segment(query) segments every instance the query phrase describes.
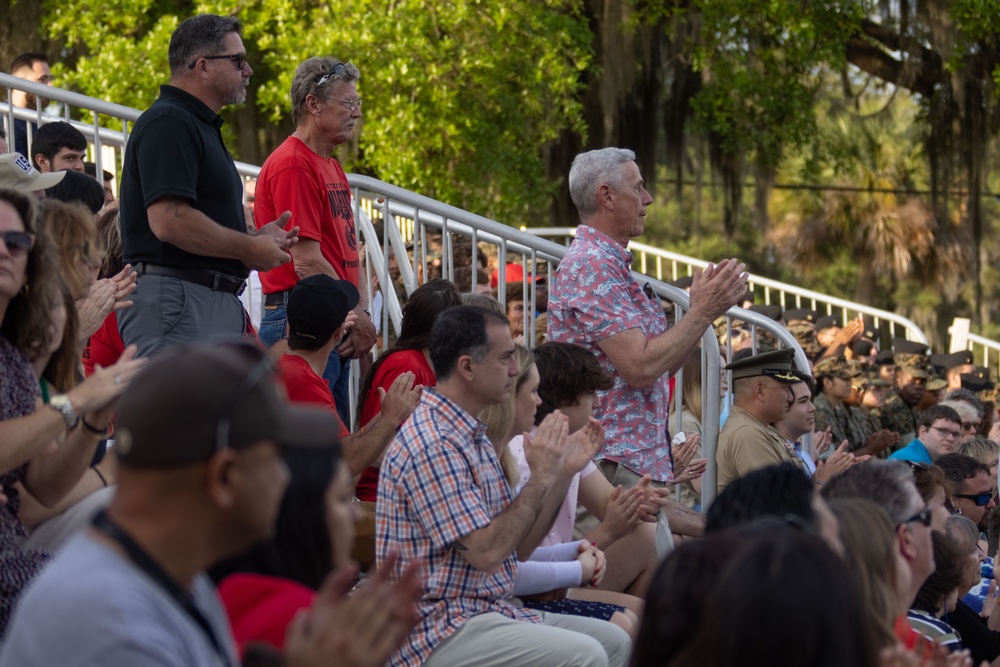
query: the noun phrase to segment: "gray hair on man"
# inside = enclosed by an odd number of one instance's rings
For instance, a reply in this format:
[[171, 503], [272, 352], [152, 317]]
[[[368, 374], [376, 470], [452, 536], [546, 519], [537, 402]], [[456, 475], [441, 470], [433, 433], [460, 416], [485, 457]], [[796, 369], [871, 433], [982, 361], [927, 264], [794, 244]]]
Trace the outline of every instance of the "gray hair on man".
[[[306, 97], [311, 94], [322, 100], [326, 100], [335, 82], [357, 82], [360, 78], [360, 73], [357, 67], [352, 63], [344, 63], [337, 59], [329, 57], [311, 57], [300, 64], [296, 70], [290, 90], [291, 97], [293, 122], [298, 126], [305, 114]], [[325, 78], [323, 85], [318, 83]]]
[[618, 189], [622, 184], [622, 165], [636, 160], [633, 150], [611, 147], [579, 153], [573, 161], [569, 174], [569, 188], [571, 197], [582, 219], [586, 220], [597, 212], [596, 194], [601, 184], [607, 184]]
[[186, 19], [176, 28], [171, 36], [168, 49], [168, 61], [171, 74], [175, 75], [185, 70], [196, 57], [219, 55], [223, 47], [223, 41], [229, 33], [242, 34], [243, 25], [236, 16], [221, 16], [210, 14], [203, 14]]
[[883, 508], [897, 526], [908, 519], [921, 508], [914, 506], [914, 498], [919, 498], [911, 472], [905, 463], [898, 461], [869, 460], [852, 466], [829, 481], [821, 490], [821, 495], [828, 501], [838, 498], [863, 498], [874, 502]]

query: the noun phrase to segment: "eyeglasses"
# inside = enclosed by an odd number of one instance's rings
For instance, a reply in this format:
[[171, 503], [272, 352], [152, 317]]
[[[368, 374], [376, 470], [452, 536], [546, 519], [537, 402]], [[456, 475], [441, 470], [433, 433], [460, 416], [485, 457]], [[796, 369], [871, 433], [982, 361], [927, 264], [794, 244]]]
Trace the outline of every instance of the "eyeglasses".
[[931, 426], [930, 428], [938, 431], [942, 436], [947, 437], [957, 438], [961, 436], [961, 431], [955, 431], [937, 426]]
[[343, 63], [336, 63], [331, 70], [317, 81], [317, 88], [321, 86], [332, 77], [338, 77], [347, 72], [346, 67]]
[[966, 499], [973, 501], [977, 506], [982, 507], [989, 503], [993, 496], [992, 492], [987, 492], [973, 495], [971, 494], [953, 494], [953, 497]]
[[26, 232], [14, 231], [6, 231], [0, 235], [7, 250], [11, 256], [22, 256], [31, 251], [37, 238], [32, 234]]
[[963, 422], [961, 426], [962, 426], [963, 431], [976, 431], [978, 428], [978, 423], [970, 422]]
[[925, 526], [930, 527], [932, 522], [932, 511], [927, 505], [919, 512], [900, 523], [907, 524], [917, 522], [921, 523]]
[[216, 442], [216, 454], [230, 447], [230, 441], [234, 411], [264, 379], [268, 378], [275, 366], [275, 362], [272, 356], [265, 353], [254, 345], [240, 343], [229, 346], [259, 358], [258, 363], [254, 366], [234, 393], [226, 408], [222, 413], [217, 425]]
[[918, 471], [926, 471], [930, 469], [930, 466], [922, 462], [916, 461], [903, 461], [913, 472]]
[[197, 63], [197, 59], [214, 60], [231, 60], [235, 62], [238, 70], [242, 70], [247, 65], [247, 57], [246, 53], [237, 53], [239, 54], [204, 56], [197, 58], [188, 65], [189, 69], [193, 69]]
[[337, 101], [347, 105], [351, 112], [360, 109], [362, 105], [362, 100], [359, 98], [346, 99], [336, 98], [329, 98], [329, 100]]

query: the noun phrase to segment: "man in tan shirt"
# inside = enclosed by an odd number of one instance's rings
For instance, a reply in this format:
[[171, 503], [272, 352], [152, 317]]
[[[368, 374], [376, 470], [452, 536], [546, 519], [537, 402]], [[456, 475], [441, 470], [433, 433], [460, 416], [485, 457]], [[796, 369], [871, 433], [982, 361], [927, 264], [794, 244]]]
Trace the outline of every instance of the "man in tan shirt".
[[794, 350], [786, 349], [758, 354], [729, 364], [726, 370], [731, 370], [734, 395], [734, 406], [720, 434], [717, 451], [718, 489], [720, 493], [731, 482], [754, 470], [784, 462], [791, 462], [800, 467], [804, 464], [785, 439], [771, 425], [785, 416], [792, 401], [790, 385], [802, 381], [793, 370]]

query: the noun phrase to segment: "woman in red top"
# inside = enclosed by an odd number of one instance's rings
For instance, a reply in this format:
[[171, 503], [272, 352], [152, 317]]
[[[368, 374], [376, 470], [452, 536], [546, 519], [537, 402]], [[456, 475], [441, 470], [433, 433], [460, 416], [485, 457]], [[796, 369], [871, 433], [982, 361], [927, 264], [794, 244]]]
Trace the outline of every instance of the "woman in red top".
[[[388, 390], [395, 378], [407, 371], [415, 373], [414, 384], [429, 387], [436, 386], [436, 379], [427, 354], [431, 329], [438, 314], [452, 306], [461, 305], [460, 294], [450, 280], [438, 279], [424, 284], [415, 290], [404, 305], [401, 332], [394, 346], [385, 352], [368, 371], [359, 394], [360, 415], [356, 419], [357, 424], [365, 424], [380, 410], [379, 387]], [[368, 502], [376, 502], [379, 468], [373, 466], [362, 472], [356, 487], [356, 498]]]

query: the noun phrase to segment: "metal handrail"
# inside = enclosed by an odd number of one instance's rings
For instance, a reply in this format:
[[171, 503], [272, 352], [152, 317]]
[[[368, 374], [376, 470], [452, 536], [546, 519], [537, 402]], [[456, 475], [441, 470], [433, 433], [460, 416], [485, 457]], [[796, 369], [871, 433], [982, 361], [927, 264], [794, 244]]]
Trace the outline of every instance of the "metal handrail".
[[[471, 240], [474, 265], [480, 242], [495, 245], [503, 265], [510, 253], [521, 256], [525, 271], [523, 281], [526, 288], [525, 329], [528, 345], [534, 339], [529, 333], [533, 328], [540, 266], [551, 281], [554, 266], [564, 255], [566, 247], [529, 232], [520, 230], [366, 176], [350, 174], [348, 180], [354, 194], [356, 218], [366, 249], [366, 270], [379, 276], [383, 288], [386, 320], [398, 331], [401, 325], [400, 305], [389, 287], [387, 268], [389, 248], [400, 258], [407, 253], [400, 230], [400, 220], [413, 232], [408, 237], [415, 243], [411, 267], [400, 264], [407, 292], [416, 287], [420, 269], [427, 275], [428, 229], [441, 234], [443, 271], [453, 279], [452, 235], [468, 236]], [[101, 146], [120, 146], [127, 150], [129, 123], [138, 120], [140, 111], [57, 88], [35, 83], [0, 73], [0, 85], [7, 88], [9, 101], [11, 89], [24, 90], [64, 104], [65, 119], [70, 119], [70, 107], [91, 110], [93, 125], [76, 123], [83, 133], [93, 140], [98, 158]], [[707, 508], [715, 494], [716, 477], [714, 456], [719, 427], [720, 401], [703, 400], [703, 448], [709, 464], [703, 489], [703, 505]], [[770, 332], [782, 345], [796, 349], [796, 358], [801, 367], [808, 367], [805, 355], [789, 332], [777, 323], [757, 313], [735, 308], [727, 316]], [[720, 361], [718, 340], [709, 328], [702, 336], [703, 360], [703, 396], [719, 396]], [[657, 295], [674, 303], [679, 314], [689, 308], [688, 293], [654, 278], [632, 271], [636, 279], [648, 282]], [[64, 119], [43, 112], [40, 107], [33, 112], [5, 104], [2, 108], [11, 128], [15, 117], [38, 122]], [[366, 210], [379, 210], [387, 224], [381, 240], [376, 233]], [[122, 120], [122, 132], [100, 127], [98, 113]], [[261, 169], [256, 165], [237, 163], [238, 172], [245, 177], [257, 177]], [[506, 271], [500, 271], [498, 276], [500, 301], [505, 299]], [[352, 385], [356, 392], [358, 367], [355, 362], [352, 374]]]
[[[826, 314], [831, 315], [837, 308], [845, 322], [849, 319], [848, 312], [871, 316], [875, 321], [876, 327], [882, 321], [890, 323], [890, 334], [896, 336], [896, 326], [901, 327], [909, 340], [927, 344], [928, 340], [920, 327], [907, 318], [892, 312], [813, 291], [808, 289], [752, 274], [749, 283], [751, 288], [758, 286], [764, 287], [765, 304], [772, 304], [771, 289], [778, 292], [776, 303], [784, 308], [794, 308], [805, 307], [803, 302], [809, 302], [809, 307], [815, 310], [818, 304], [825, 306]], [[709, 262], [639, 242], [632, 241], [629, 248], [637, 255], [640, 273], [654, 275], [661, 280], [674, 280], [691, 274], [693, 267], [704, 268]], [[575, 228], [565, 227], [530, 228], [530, 232], [540, 236], [569, 238], [575, 235]], [[665, 278], [663, 268], [665, 261], [670, 263], [669, 277]], [[656, 267], [654, 273], [648, 268], [651, 264]], [[648, 257], [655, 258], [651, 263]], [[790, 305], [789, 295], [793, 298]]]

